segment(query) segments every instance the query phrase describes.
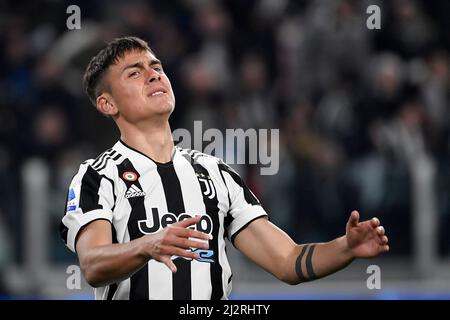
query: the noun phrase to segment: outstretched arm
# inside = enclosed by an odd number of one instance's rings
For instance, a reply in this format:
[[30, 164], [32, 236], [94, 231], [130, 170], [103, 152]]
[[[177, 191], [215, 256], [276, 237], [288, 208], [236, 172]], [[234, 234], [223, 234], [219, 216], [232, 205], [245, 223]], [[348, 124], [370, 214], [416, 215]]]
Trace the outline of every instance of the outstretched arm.
[[234, 243], [237, 249], [257, 264], [284, 282], [291, 284], [295, 284], [320, 278], [335, 272], [347, 266], [356, 258], [367, 258], [374, 257], [389, 250], [388, 239], [382, 226], [376, 217], [359, 223], [359, 215], [358, 211], [353, 211], [347, 223], [345, 235], [326, 243], [315, 243], [298, 245], [283, 231], [267, 220], [262, 218], [254, 221], [236, 236]]

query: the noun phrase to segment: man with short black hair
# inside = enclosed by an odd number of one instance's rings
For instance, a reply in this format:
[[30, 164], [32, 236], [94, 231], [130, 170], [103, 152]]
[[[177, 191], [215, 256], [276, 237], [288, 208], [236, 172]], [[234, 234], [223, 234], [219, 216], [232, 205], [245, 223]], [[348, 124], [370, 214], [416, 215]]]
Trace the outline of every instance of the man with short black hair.
[[286, 283], [295, 284], [320, 278], [344, 268], [355, 258], [373, 257], [389, 250], [384, 229], [377, 218], [359, 223], [359, 213], [353, 210], [348, 221], [345, 235], [327, 243], [297, 244], [285, 233], [269, 221], [267, 213], [239, 175], [220, 159], [192, 150], [175, 147], [168, 120], [175, 107], [175, 98], [169, 81], [158, 59], [145, 41], [134, 37], [125, 37], [112, 41], [92, 59], [86, 70], [84, 82], [88, 96], [99, 112], [112, 118], [120, 130], [121, 138], [114, 146], [97, 157], [84, 162], [70, 184], [65, 215], [61, 221], [60, 233], [67, 246], [78, 255], [82, 271], [89, 284], [95, 287], [96, 299], [227, 299], [231, 291], [232, 275], [225, 248], [227, 237], [238, 250], [261, 267]]

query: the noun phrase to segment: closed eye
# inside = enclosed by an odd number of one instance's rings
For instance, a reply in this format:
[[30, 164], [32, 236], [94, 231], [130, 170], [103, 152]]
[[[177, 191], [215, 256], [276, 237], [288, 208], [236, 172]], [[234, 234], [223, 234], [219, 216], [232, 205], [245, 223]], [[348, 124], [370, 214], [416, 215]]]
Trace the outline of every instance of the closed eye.
[[139, 75], [139, 71], [134, 71], [132, 72], [127, 76], [131, 78], [132, 77], [137, 77], [135, 76]]

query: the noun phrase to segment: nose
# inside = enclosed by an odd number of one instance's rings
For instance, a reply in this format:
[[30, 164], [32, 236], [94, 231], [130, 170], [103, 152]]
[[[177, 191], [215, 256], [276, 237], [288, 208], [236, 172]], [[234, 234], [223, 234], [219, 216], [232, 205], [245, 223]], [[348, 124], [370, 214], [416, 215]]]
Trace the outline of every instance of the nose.
[[148, 82], [150, 83], [155, 81], [159, 81], [161, 80], [161, 76], [157, 71], [152, 68], [151, 67], [148, 71]]

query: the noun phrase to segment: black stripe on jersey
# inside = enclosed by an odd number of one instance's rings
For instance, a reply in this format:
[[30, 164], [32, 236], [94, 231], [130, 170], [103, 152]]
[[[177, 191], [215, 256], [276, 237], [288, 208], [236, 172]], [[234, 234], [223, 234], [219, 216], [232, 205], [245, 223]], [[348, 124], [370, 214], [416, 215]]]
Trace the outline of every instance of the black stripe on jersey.
[[[233, 218], [230, 213], [227, 213], [227, 214], [224, 219], [224, 237], [227, 237], [228, 239], [228, 234], [227, 230], [233, 219]], [[219, 172], [225, 186], [227, 185], [226, 182], [225, 178], [224, 178], [222, 170], [221, 170], [219, 166]], [[227, 192], [229, 207], [231, 207], [231, 200], [229, 192], [227, 187]]]
[[[168, 164], [162, 165], [157, 165], [157, 170], [161, 178], [167, 205], [168, 212], [172, 213], [178, 216], [183, 213], [185, 213], [185, 209], [182, 195], [181, 186], [172, 163]], [[191, 292], [191, 261], [182, 258], [178, 258], [173, 261], [177, 268], [177, 272], [173, 274], [173, 300], [191, 300], [192, 293]]]
[[102, 207], [99, 203], [99, 196], [98, 192], [100, 187], [100, 183], [102, 178], [91, 166], [88, 166], [86, 171], [82, 178], [80, 194], [79, 206], [83, 212], [87, 212], [98, 209], [102, 209]]
[[121, 156], [120, 152], [119, 154], [118, 154], [114, 157], [111, 159], [114, 161], [118, 160]]
[[259, 201], [253, 194], [243, 180], [236, 172], [227, 165], [223, 163], [219, 163], [218, 165], [219, 169], [226, 172], [230, 174], [230, 175], [233, 179], [239, 186], [243, 188], [244, 193], [244, 197], [247, 202], [253, 205], [259, 205], [260, 203]]
[[233, 220], [232, 214], [228, 212], [224, 219], [224, 236], [228, 238], [229, 238], [228, 231], [229, 226]]
[[97, 162], [93, 167], [95, 170], [100, 171], [99, 168], [104, 166], [103, 165], [107, 162], [106, 161], [111, 158], [111, 155], [113, 155], [117, 152], [114, 150], [113, 150], [109, 152], [111, 153], [106, 154], [102, 157], [101, 161]]
[[92, 167], [95, 167], [93, 168], [99, 171], [100, 169], [98, 168], [105, 166], [106, 166], [107, 159], [108, 160], [118, 152], [114, 150], [113, 150], [107, 154], [101, 161], [100, 163]]
[[96, 167], [104, 158], [105, 157], [113, 150], [111, 148], [107, 150], [101, 154], [96, 158], [92, 164], [93, 167]]
[[205, 185], [198, 180], [199, 185], [202, 192], [203, 200], [206, 210], [206, 212], [211, 218], [213, 225], [212, 233], [213, 239], [209, 241], [209, 247], [214, 253], [214, 261], [211, 265], [210, 271], [212, 291], [211, 300], [219, 300], [223, 297], [222, 272], [222, 268], [219, 262], [219, 258], [218, 237], [220, 224], [219, 217], [219, 211], [217, 193], [217, 189], [210, 178], [209, 171], [187, 154], [183, 153], [183, 155], [191, 164], [197, 176], [199, 175], [203, 178], [211, 181], [210, 187], [214, 189], [215, 196], [211, 199], [205, 193], [207, 189]]
[[[130, 238], [131, 241], [142, 236], [142, 234], [139, 230], [138, 225], [138, 220], [147, 220], [144, 202], [144, 197], [130, 197], [128, 199], [131, 209], [131, 210], [127, 226]], [[130, 291], [129, 296], [130, 300], [149, 300], [148, 265], [148, 264], [147, 264], [131, 276], [130, 281]], [[119, 176], [126, 185], [127, 190], [134, 184], [142, 190], [139, 180], [140, 175], [128, 159], [124, 159], [124, 161], [117, 165]], [[130, 181], [123, 179], [123, 174], [127, 171], [131, 171], [137, 174], [138, 179], [135, 181]]]
[[98, 171], [100, 171], [104, 169], [107, 165], [108, 161], [112, 159], [114, 161], [118, 160], [121, 156], [121, 155], [119, 152], [118, 154], [114, 156], [115, 152], [111, 154], [111, 155], [106, 157], [105, 160], [104, 164], [96, 169]]
[[64, 225], [62, 221], [61, 221], [59, 225], [59, 232], [62, 239], [67, 246], [67, 244], [68, 228]]
[[109, 285], [108, 292], [106, 300], [112, 300], [112, 299], [118, 288], [118, 286], [115, 282], [114, 284]]

